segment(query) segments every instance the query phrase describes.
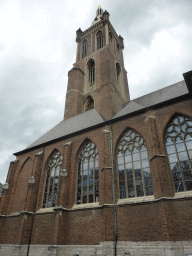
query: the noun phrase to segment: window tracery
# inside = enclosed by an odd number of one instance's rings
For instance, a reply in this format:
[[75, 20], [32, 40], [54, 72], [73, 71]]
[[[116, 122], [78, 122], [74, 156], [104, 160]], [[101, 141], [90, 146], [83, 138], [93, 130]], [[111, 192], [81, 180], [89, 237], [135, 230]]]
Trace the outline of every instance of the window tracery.
[[179, 115], [172, 119], [172, 120], [169, 124], [166, 130], [165, 136], [166, 142], [166, 147], [169, 160], [170, 168], [172, 175], [173, 180], [176, 193], [177, 192], [188, 191], [192, 190], [192, 119], [184, 116]]
[[97, 36], [96, 34], [97, 42], [97, 50], [103, 47], [103, 38], [102, 31], [98, 31]]
[[98, 152], [96, 146], [89, 140], [87, 141], [86, 141], [80, 153], [79, 158], [78, 165], [77, 186], [77, 204], [81, 204], [97, 202], [99, 201], [99, 171], [98, 166], [99, 168]]
[[47, 168], [47, 175], [45, 183], [44, 194], [43, 199], [43, 203], [42, 207], [45, 208], [54, 207], [58, 204], [57, 203], [58, 185], [60, 176], [60, 172], [62, 167], [62, 157], [59, 151], [55, 151], [49, 161]]
[[127, 129], [119, 141], [117, 148], [117, 160], [118, 168], [119, 190], [119, 199], [137, 197], [153, 195], [153, 192], [151, 176], [149, 165], [148, 156], [146, 146], [144, 141], [142, 137], [138, 133], [131, 129]]

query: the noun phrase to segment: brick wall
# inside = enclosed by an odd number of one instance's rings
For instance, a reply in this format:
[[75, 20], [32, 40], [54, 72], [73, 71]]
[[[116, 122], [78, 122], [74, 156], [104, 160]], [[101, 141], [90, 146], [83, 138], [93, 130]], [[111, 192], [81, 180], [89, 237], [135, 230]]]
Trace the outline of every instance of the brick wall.
[[[36, 153], [42, 151], [42, 147], [19, 156], [17, 162], [9, 168], [16, 168], [10, 172], [8, 180], [14, 184], [5, 192], [3, 192], [5, 208], [4, 213], [5, 215], [23, 210], [34, 211], [36, 206], [36, 211], [41, 209], [42, 199], [45, 181], [47, 164], [54, 149], [58, 149], [63, 156], [63, 166], [67, 171], [67, 176], [61, 178], [60, 185], [59, 200], [59, 204], [66, 208], [57, 214], [53, 212], [47, 213], [35, 214], [32, 236], [32, 244], [52, 244], [54, 240], [59, 244], [97, 244], [101, 241], [112, 241], [114, 238], [114, 220], [112, 202], [112, 183], [109, 126], [105, 126], [87, 131], [82, 133], [48, 145], [45, 148], [43, 162], [40, 179], [39, 190], [37, 185], [40, 166], [41, 155], [37, 156]], [[120, 205], [117, 205], [117, 219], [118, 241], [167, 241], [192, 240], [192, 222], [191, 224], [192, 207], [190, 198], [173, 199], [174, 193], [174, 189], [169, 167], [166, 150], [164, 143], [164, 131], [170, 119], [175, 113], [179, 113], [192, 116], [191, 105], [192, 101], [191, 99], [163, 106], [119, 121], [112, 124], [113, 134], [113, 145], [115, 173], [115, 185], [116, 203], [118, 198], [117, 181], [117, 173], [115, 152], [118, 141], [125, 129], [131, 128], [137, 131], [145, 140], [149, 156], [155, 200], [148, 202], [139, 202]], [[72, 209], [75, 203], [77, 163], [77, 158], [80, 151], [81, 147], [86, 139], [90, 139], [96, 146], [98, 150], [99, 162], [99, 207], [88, 209]], [[11, 243], [16, 244], [20, 235], [20, 243], [26, 243], [30, 237], [32, 218], [27, 215], [23, 222], [21, 216], [14, 217], [9, 215], [9, 217], [0, 217], [0, 225], [4, 235], [0, 237], [2, 243]], [[35, 183], [29, 185], [29, 176], [35, 176]], [[37, 191], [38, 191], [37, 202], [35, 201]], [[160, 199], [165, 196], [168, 199]], [[16, 182], [20, 179], [20, 183]], [[26, 160], [30, 157], [31, 160]], [[156, 156], [158, 154], [163, 156]]]

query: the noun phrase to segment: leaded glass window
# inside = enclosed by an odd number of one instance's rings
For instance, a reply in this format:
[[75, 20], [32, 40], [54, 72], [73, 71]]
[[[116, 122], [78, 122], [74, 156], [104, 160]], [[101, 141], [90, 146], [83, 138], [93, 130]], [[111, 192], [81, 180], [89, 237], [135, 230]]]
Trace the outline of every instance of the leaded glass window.
[[119, 198], [121, 199], [126, 198], [130, 198], [146, 196], [153, 195], [153, 192], [151, 176], [149, 164], [147, 151], [145, 143], [142, 137], [138, 133], [131, 129], [127, 129], [119, 141], [117, 148], [117, 162], [118, 168], [119, 190]]
[[55, 151], [49, 161], [47, 168], [47, 174], [45, 184], [43, 200], [43, 208], [55, 207], [57, 204], [58, 185], [60, 176], [60, 172], [62, 167], [62, 157], [59, 151]]
[[188, 191], [192, 190], [192, 119], [184, 116], [177, 116], [172, 119], [167, 128], [165, 133], [166, 139], [166, 147], [168, 155], [170, 167], [175, 188], [175, 192]]
[[98, 152], [96, 146], [89, 140], [84, 144], [79, 156], [78, 166], [77, 185], [77, 204], [83, 204], [88, 203], [99, 202], [99, 169]]

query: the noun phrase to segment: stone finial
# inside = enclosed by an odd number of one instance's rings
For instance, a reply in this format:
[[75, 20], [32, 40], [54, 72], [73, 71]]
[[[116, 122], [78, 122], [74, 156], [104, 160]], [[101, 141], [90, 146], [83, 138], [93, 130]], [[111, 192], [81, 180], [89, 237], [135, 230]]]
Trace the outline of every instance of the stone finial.
[[93, 25], [103, 19], [103, 8], [102, 10], [101, 6], [99, 6], [96, 12], [96, 17], [92, 23], [92, 25]]
[[108, 20], [109, 22], [109, 15], [110, 15], [105, 9], [105, 12], [103, 14], [103, 20]]
[[120, 34], [119, 37], [121, 44], [121, 46], [124, 50], [124, 41], [123, 43], [124, 40], [122, 36]]

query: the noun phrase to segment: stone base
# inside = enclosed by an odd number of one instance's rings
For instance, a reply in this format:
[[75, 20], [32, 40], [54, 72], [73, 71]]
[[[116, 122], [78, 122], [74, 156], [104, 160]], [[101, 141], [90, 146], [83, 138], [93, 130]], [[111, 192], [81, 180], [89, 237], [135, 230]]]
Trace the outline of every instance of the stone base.
[[1, 245], [0, 246], [0, 256], [26, 256], [27, 254], [28, 245], [11, 245], [3, 244]]
[[[128, 256], [126, 255], [135, 256], [142, 256], [146, 255], [157, 256], [192, 256], [192, 241], [180, 242], [181, 241], [176, 242], [172, 242], [168, 241], [169, 242], [118, 242], [117, 249], [117, 256]], [[114, 247], [113, 242], [102, 242], [98, 245], [38, 245], [31, 245], [30, 247], [29, 256], [90, 256], [114, 256]], [[0, 245], [0, 256], [27, 256], [27, 245]]]

